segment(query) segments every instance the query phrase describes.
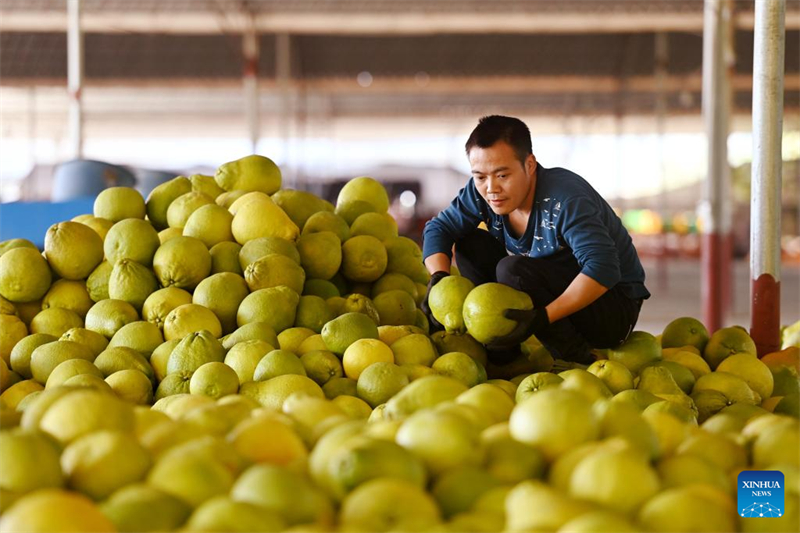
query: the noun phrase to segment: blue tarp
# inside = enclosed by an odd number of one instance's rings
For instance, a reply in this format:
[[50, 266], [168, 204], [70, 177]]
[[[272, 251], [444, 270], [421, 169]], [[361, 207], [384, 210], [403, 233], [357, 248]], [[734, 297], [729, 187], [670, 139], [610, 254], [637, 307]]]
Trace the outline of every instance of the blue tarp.
[[93, 210], [94, 197], [88, 197], [65, 202], [54, 203], [48, 202], [16, 202], [0, 204], [0, 241], [16, 238], [22, 238], [30, 240], [43, 250], [45, 234], [50, 226], [57, 223], [70, 220], [74, 217], [83, 214], [91, 214]]

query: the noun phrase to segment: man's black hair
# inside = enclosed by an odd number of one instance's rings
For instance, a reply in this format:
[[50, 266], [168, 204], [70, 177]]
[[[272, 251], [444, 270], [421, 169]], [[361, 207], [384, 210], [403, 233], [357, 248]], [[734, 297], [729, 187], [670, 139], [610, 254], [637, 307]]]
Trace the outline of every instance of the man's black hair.
[[532, 153], [532, 143], [529, 129], [524, 122], [516, 118], [497, 115], [483, 116], [466, 142], [465, 149], [468, 155], [472, 148], [476, 147], [483, 148], [489, 148], [499, 141], [503, 141], [513, 148], [523, 166], [528, 155]]

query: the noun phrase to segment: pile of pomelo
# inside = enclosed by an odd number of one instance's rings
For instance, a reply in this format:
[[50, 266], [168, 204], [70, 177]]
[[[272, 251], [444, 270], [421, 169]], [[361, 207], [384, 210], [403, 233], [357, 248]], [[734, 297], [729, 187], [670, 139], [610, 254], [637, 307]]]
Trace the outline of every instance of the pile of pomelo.
[[[430, 307], [445, 330], [432, 334], [420, 306], [428, 279], [417, 243], [398, 235], [384, 187], [370, 177], [355, 178], [344, 187], [335, 206], [307, 192], [281, 189], [280, 169], [264, 156], [250, 156], [221, 166], [215, 176], [178, 177], [156, 188], [145, 201], [134, 189], [111, 188], [98, 195], [93, 213], [52, 226], [46, 234], [44, 253], [20, 239], [0, 243], [0, 531], [566, 531], [797, 531], [800, 524], [799, 324], [786, 329], [784, 350], [758, 358], [748, 332], [735, 326], [710, 333], [694, 318], [677, 318], [658, 336], [636, 331], [620, 348], [598, 352], [594, 365], [552, 373], [554, 359], [534, 337], [522, 344], [522, 357], [501, 367], [490, 364], [483, 343], [514, 328], [501, 312], [508, 307], [531, 309], [530, 297], [499, 284], [475, 285], [456, 274], [441, 281], [430, 293]], [[743, 518], [736, 504], [738, 472], [750, 469], [781, 471], [785, 477], [785, 507], [778, 518]]]

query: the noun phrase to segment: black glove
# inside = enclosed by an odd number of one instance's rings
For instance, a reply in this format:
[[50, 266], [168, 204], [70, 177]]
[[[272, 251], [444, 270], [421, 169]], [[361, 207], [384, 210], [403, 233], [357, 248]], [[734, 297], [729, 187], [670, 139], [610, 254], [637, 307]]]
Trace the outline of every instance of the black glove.
[[532, 335], [538, 335], [549, 327], [550, 323], [546, 310], [542, 308], [540, 309], [523, 310], [517, 309], [507, 309], [503, 312], [503, 316], [508, 319], [516, 321], [517, 325], [510, 333], [504, 336], [495, 338], [486, 344], [486, 348], [491, 351], [502, 351], [509, 350], [518, 346]]
[[428, 319], [430, 332], [440, 331], [444, 330], [443, 325], [436, 320], [433, 315], [429, 306], [428, 300], [431, 288], [444, 278], [450, 275], [450, 274], [444, 271], [438, 271], [431, 274], [427, 287], [425, 297], [421, 305], [422, 310]]

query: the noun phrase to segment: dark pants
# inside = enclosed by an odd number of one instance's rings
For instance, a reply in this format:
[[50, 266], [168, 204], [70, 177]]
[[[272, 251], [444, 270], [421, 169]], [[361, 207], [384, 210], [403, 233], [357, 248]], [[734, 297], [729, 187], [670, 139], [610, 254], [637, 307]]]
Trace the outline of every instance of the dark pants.
[[[477, 230], [467, 237], [457, 242], [455, 246], [456, 263], [461, 274], [477, 285], [489, 282], [499, 282], [531, 295], [535, 308], [544, 308], [563, 293], [582, 269], [569, 249], [545, 258], [536, 258], [515, 255], [509, 256], [503, 245], [486, 231]], [[593, 348], [605, 348], [616, 347], [626, 339], [636, 324], [641, 306], [642, 300], [633, 300], [624, 295], [619, 287], [614, 287], [587, 307], [554, 323], [538, 338], [555, 358], [582, 363], [589, 363], [593, 360], [589, 352]]]

